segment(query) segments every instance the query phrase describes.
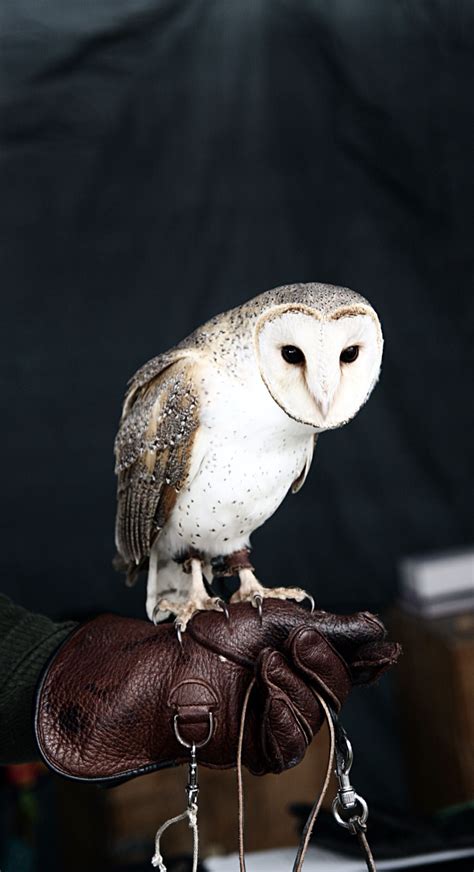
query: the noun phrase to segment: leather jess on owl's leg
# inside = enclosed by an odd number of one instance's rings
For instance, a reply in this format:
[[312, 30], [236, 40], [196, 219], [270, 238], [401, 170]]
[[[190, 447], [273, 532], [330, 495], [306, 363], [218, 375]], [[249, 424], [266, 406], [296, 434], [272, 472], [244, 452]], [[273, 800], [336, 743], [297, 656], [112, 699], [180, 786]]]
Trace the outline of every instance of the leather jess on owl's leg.
[[250, 549], [247, 547], [229, 554], [215, 557], [211, 560], [211, 565], [213, 577], [230, 577], [238, 575], [241, 570], [248, 569], [253, 570], [254, 568], [249, 559]]
[[313, 598], [302, 589], [298, 588], [266, 588], [259, 582], [254, 573], [254, 568], [249, 559], [250, 549], [244, 548], [229, 555], [225, 555], [215, 558], [211, 562], [214, 577], [226, 577], [239, 575], [240, 586], [230, 599], [230, 603], [249, 602], [255, 607], [261, 609], [261, 604], [265, 598], [291, 599], [300, 602], [307, 598], [314, 604]]

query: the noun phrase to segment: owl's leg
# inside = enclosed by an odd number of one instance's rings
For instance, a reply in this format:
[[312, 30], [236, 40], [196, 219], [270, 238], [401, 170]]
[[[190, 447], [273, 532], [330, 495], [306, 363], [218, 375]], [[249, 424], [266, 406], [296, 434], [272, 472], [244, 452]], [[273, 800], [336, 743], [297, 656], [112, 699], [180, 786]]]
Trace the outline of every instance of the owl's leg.
[[266, 588], [257, 580], [252, 569], [244, 568], [238, 571], [240, 582], [240, 587], [231, 598], [231, 603], [242, 602], [250, 602], [261, 611], [263, 600], [267, 598], [275, 598], [284, 600], [291, 599], [300, 602], [307, 598], [311, 601], [313, 609], [314, 607], [314, 599], [306, 592], [300, 588], [288, 588], [284, 587], [276, 588]]
[[240, 586], [236, 592], [232, 596], [230, 601], [233, 603], [240, 602], [245, 602], [249, 601], [254, 602], [255, 599], [259, 597], [263, 599], [265, 595], [265, 589], [257, 579], [254, 574], [253, 570], [249, 568], [244, 568], [238, 571]]
[[227, 611], [223, 602], [219, 597], [210, 597], [207, 592], [204, 584], [201, 559], [193, 557], [188, 561], [191, 578], [188, 598], [183, 602], [173, 602], [163, 598], [157, 605], [158, 611], [172, 612], [175, 616], [175, 624], [179, 632], [184, 632], [189, 621], [195, 613], [201, 610], [210, 610]]
[[158, 569], [158, 560], [156, 547], [152, 547], [149, 559], [149, 566], [147, 584], [147, 589], [146, 610], [148, 617], [152, 620], [154, 620], [154, 612], [158, 597], [158, 587], [157, 583]]

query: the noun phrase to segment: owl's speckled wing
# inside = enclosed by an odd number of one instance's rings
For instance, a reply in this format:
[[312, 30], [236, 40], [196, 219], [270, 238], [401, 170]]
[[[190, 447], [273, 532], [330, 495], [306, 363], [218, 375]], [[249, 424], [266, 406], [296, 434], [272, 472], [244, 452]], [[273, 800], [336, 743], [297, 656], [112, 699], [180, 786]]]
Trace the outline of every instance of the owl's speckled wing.
[[116, 469], [118, 480], [116, 528], [116, 543], [120, 560], [130, 582], [147, 560], [154, 540], [165, 523], [176, 502], [177, 494], [187, 479], [193, 442], [199, 423], [199, 407], [198, 396], [193, 379], [196, 363], [195, 356], [176, 351], [157, 357], [136, 373], [131, 382], [125, 399], [122, 417], [115, 443]]

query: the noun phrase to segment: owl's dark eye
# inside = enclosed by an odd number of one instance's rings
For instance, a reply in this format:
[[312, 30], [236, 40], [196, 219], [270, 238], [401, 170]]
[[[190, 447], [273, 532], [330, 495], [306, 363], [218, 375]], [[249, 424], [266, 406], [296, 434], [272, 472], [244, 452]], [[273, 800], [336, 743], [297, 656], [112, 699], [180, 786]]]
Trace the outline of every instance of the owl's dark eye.
[[302, 351], [297, 347], [292, 345], [288, 345], [281, 348], [281, 353], [284, 360], [290, 364], [296, 364], [298, 365], [304, 363], [305, 357]]
[[341, 363], [350, 363], [354, 362], [357, 358], [359, 354], [359, 346], [354, 345], [346, 348], [341, 352], [340, 359]]

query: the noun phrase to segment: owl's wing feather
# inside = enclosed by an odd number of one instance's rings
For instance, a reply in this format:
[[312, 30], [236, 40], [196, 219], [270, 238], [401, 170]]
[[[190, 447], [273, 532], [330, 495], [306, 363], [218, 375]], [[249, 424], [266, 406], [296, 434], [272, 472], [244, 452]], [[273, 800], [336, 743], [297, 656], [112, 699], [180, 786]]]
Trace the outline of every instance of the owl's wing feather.
[[129, 580], [146, 564], [154, 540], [165, 523], [176, 502], [178, 492], [187, 479], [193, 442], [199, 423], [199, 407], [198, 396], [193, 377], [196, 365], [196, 355], [177, 351], [160, 356], [147, 364], [132, 378], [125, 398], [122, 417], [115, 443], [116, 469], [118, 480], [116, 528], [116, 542], [118, 553], [117, 565], [126, 570]]
[[304, 466], [299, 476], [295, 480], [292, 485], [291, 490], [292, 493], [297, 493], [303, 486], [307, 477], [311, 464], [318, 437], [318, 433], [314, 435], [308, 442], [306, 458]]

